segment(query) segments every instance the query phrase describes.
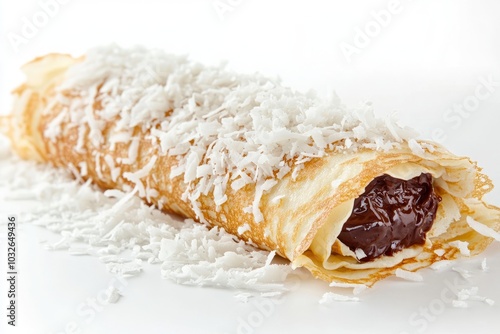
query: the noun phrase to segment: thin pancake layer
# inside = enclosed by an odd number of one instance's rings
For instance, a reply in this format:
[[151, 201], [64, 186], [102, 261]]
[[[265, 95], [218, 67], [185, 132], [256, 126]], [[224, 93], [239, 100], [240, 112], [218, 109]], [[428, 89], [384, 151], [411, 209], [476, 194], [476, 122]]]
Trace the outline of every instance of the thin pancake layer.
[[[120, 122], [120, 114], [110, 119], [100, 118], [97, 112], [102, 107], [98, 99], [91, 105], [80, 105], [80, 126], [74, 126], [76, 120], [63, 117], [69, 101], [76, 100], [81, 92], [61, 89], [71, 73], [66, 70], [85, 60], [54, 54], [33, 61], [23, 68], [27, 75], [27, 82], [15, 90], [16, 100], [13, 114], [4, 122], [13, 147], [23, 158], [49, 162], [56, 166], [70, 169], [78, 178], [91, 180], [103, 189], [118, 189], [135, 192], [145, 200], [164, 210], [217, 225], [263, 249], [274, 250], [297, 266], [304, 266], [320, 279], [359, 283], [370, 285], [400, 268], [412, 271], [442, 259], [455, 259], [460, 252], [449, 244], [456, 239], [468, 242], [472, 255], [483, 251], [491, 240], [472, 230], [466, 222], [467, 216], [500, 231], [500, 209], [483, 203], [482, 196], [493, 188], [491, 183], [475, 164], [465, 157], [457, 157], [438, 144], [420, 141], [419, 151], [414, 148], [417, 142], [404, 141], [389, 150], [362, 148], [351, 151], [339, 144], [322, 156], [304, 163], [303, 168], [294, 175], [290, 173], [279, 179], [271, 180], [269, 188], [262, 184], [250, 183], [241, 188], [231, 186], [238, 180], [231, 172], [227, 172], [226, 200], [222, 203], [210, 192], [198, 194], [195, 207], [186, 196], [188, 187], [196, 186], [200, 179], [186, 183], [186, 172], [173, 176], [179, 161], [178, 156], [159, 153], [159, 146], [151, 134], [158, 129], [139, 124], [127, 130], [132, 140], [110, 140], [120, 138], [124, 130]], [[375, 178], [384, 174], [407, 180], [422, 173], [431, 173], [436, 192], [442, 199], [438, 207], [437, 216], [424, 246], [416, 245], [389, 256], [383, 256], [372, 261], [360, 262], [354, 253], [337, 238], [344, 223], [352, 212], [354, 199], [363, 193], [366, 186]], [[100, 129], [100, 143], [95, 145], [92, 134], [97, 124]], [[255, 205], [263, 216], [261, 220], [256, 220]], [[433, 252], [438, 248], [446, 252], [440, 257]], [[94, 94], [104, 94], [101, 86]], [[165, 118], [171, 111], [165, 110]]]

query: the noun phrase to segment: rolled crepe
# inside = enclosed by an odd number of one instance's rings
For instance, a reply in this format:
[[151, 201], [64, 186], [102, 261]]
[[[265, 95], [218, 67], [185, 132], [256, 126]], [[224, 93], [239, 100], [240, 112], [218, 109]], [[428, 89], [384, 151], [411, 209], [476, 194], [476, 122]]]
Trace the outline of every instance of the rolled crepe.
[[[469, 158], [455, 156], [439, 144], [415, 140], [413, 133], [390, 120], [375, 119], [370, 110], [360, 109], [349, 111], [336, 100], [326, 101], [285, 88], [277, 81], [257, 75], [240, 75], [219, 67], [205, 67], [183, 58], [138, 48], [128, 50], [110, 46], [90, 50], [87, 55], [76, 59], [68, 55], [52, 54], [36, 59], [23, 66], [27, 81], [14, 91], [15, 99], [13, 113], [3, 120], [3, 128], [11, 140], [13, 149], [23, 158], [46, 162], [69, 170], [82, 181], [89, 179], [103, 189], [118, 189], [134, 193], [162, 210], [221, 227], [259, 248], [275, 251], [298, 267], [305, 267], [322, 280], [370, 285], [400, 269], [414, 271], [437, 261], [482, 252], [493, 239], [475, 231], [469, 225], [480, 223], [493, 233], [500, 230], [500, 209], [482, 201], [483, 195], [492, 189], [492, 183]], [[429, 174], [438, 203], [432, 224], [421, 241], [367, 260], [364, 252], [345, 244], [339, 236], [353, 212], [355, 200], [361, 196], [370, 184], [385, 174], [404, 181]]]

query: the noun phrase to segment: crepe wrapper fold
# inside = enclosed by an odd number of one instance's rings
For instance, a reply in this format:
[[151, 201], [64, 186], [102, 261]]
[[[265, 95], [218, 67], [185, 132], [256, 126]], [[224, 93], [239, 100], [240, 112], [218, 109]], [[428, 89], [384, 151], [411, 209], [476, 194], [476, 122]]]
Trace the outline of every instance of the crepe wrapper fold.
[[[276, 186], [262, 196], [259, 206], [264, 218], [262, 222], [256, 223], [246, 208], [252, 205], [255, 195], [255, 186], [250, 184], [237, 191], [227, 188], [228, 199], [218, 212], [212, 196], [203, 194], [199, 199], [204, 216], [211, 225], [216, 225], [263, 249], [276, 251], [297, 267], [306, 267], [315, 276], [326, 281], [364, 284], [370, 286], [377, 281], [394, 273], [399, 268], [411, 271], [428, 266], [437, 261], [454, 259], [460, 256], [460, 250], [449, 243], [458, 240], [467, 242], [471, 255], [481, 253], [492, 240], [471, 229], [467, 223], [468, 216], [495, 230], [500, 231], [500, 209], [484, 203], [481, 197], [492, 189], [492, 183], [469, 158], [455, 156], [438, 144], [430, 142], [419, 142], [426, 144], [418, 155], [405, 143], [390, 151], [363, 149], [353, 152], [330, 152], [326, 156], [307, 162], [294, 181], [288, 174]], [[100, 147], [93, 147], [87, 142], [83, 143], [83, 150], [75, 150], [78, 128], [61, 124], [62, 134], [54, 141], [43, 136], [47, 127], [61, 111], [61, 106], [55, 98], [58, 86], [62, 83], [69, 68], [83, 60], [60, 54], [51, 54], [34, 60], [23, 67], [28, 80], [14, 91], [15, 101], [13, 113], [2, 119], [2, 130], [11, 140], [13, 148], [21, 158], [50, 163], [74, 172], [83, 161], [89, 166], [86, 175], [76, 175], [83, 180], [90, 179], [102, 189], [130, 189], [135, 185], [123, 175], [143, 169], [150, 161], [155, 149], [147, 136], [151, 129], [134, 128], [134, 135], [140, 138], [137, 161], [131, 164], [119, 164], [121, 171], [119, 175], [113, 175], [113, 171], [101, 158], [109, 154], [114, 160], [128, 155], [129, 143], [117, 143], [113, 149], [106, 140]], [[389, 256], [384, 256], [368, 262], [357, 261], [355, 254], [337, 239], [344, 223], [353, 209], [353, 202], [373, 179], [384, 174], [408, 180], [423, 173], [432, 173], [435, 191], [442, 199], [438, 207], [436, 220], [428, 233], [425, 245], [415, 245]], [[144, 193], [141, 197], [165, 211], [196, 219], [197, 217], [190, 204], [181, 198], [186, 188], [182, 175], [170, 179], [170, 172], [177, 158], [165, 155], [158, 157], [148, 175], [140, 180], [156, 191], [161, 196], [151, 197]], [[114, 133], [116, 124], [108, 120], [103, 129], [104, 138]], [[244, 232], [238, 234], [238, 228], [248, 223]], [[433, 251], [441, 249], [445, 253], [440, 256]], [[162, 197], [168, 200], [159, 202]]]

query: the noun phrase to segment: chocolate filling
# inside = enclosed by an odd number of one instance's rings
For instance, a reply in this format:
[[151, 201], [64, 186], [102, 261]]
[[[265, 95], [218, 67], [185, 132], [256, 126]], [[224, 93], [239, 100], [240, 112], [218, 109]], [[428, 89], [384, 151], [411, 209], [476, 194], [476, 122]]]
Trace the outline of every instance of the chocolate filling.
[[385, 174], [376, 178], [365, 187], [365, 192], [355, 200], [352, 214], [345, 223], [338, 238], [353, 251], [361, 249], [367, 256], [359, 259], [362, 261], [368, 261], [383, 255], [391, 255], [395, 252], [415, 244], [424, 244], [426, 235], [433, 223], [435, 218], [438, 204], [441, 199], [433, 190], [431, 175], [422, 173], [421, 175], [409, 180], [398, 179]]

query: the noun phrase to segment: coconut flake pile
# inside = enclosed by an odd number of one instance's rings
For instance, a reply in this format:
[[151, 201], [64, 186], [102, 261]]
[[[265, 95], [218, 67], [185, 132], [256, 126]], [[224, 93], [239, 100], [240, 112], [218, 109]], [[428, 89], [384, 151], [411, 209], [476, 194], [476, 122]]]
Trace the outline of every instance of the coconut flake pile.
[[[71, 68], [61, 91], [71, 95], [71, 100], [61, 94], [58, 101], [64, 105], [62, 116], [55, 118], [44, 135], [55, 141], [61, 133], [60, 123], [67, 122], [80, 129], [77, 150], [82, 150], [82, 142], [87, 141], [97, 148], [104, 142], [103, 129], [107, 121], [116, 123], [116, 132], [109, 138], [113, 142], [127, 142], [131, 145], [126, 163], [133, 163], [137, 157], [137, 138], [132, 136], [134, 128], [139, 127], [156, 148], [158, 155], [176, 156], [179, 162], [172, 168], [170, 177], [182, 176], [187, 188], [182, 199], [190, 202], [199, 220], [205, 221], [198, 201], [201, 194], [212, 194], [218, 209], [227, 199], [226, 191], [228, 186], [237, 191], [250, 183], [255, 184], [255, 198], [249, 210], [257, 223], [264, 219], [258, 205], [262, 195], [276, 185], [277, 181], [290, 173], [294, 178], [306, 162], [336, 150], [357, 150], [361, 148], [388, 150], [415, 136], [413, 131], [398, 125], [392, 116], [386, 119], [376, 118], [370, 106], [364, 105], [357, 109], [347, 110], [335, 96], [329, 100], [321, 100], [313, 94], [303, 94], [283, 86], [279, 81], [258, 74], [240, 75], [222, 67], [207, 67], [179, 56], [170, 55], [158, 50], [150, 50], [138, 47], [126, 49], [113, 45], [89, 50], [84, 62]], [[423, 149], [413, 140], [412, 148], [418, 153]], [[92, 110], [92, 106], [100, 106], [100, 110]]]
[[[163, 277], [181, 284], [222, 287], [247, 290], [254, 294], [287, 291], [284, 284], [288, 275], [292, 270], [290, 266], [270, 263], [276, 253], [257, 250], [222, 229], [197, 223], [189, 219], [182, 221], [165, 214], [153, 207], [147, 205], [131, 192], [127, 194], [117, 190], [102, 192], [88, 182], [82, 185], [69, 174], [52, 167], [20, 160], [12, 156], [0, 141], [0, 187], [3, 191], [0, 195], [0, 201], [8, 206], [8, 201], [31, 200], [34, 204], [27, 206], [20, 221], [40, 225], [60, 234], [60, 240], [44, 244], [46, 248], [53, 250], [66, 249], [73, 255], [96, 255], [111, 273], [127, 277], [139, 275], [146, 263], [160, 263]], [[114, 293], [110, 298], [114, 300], [120, 297]]]

